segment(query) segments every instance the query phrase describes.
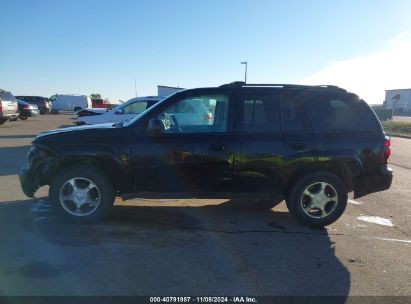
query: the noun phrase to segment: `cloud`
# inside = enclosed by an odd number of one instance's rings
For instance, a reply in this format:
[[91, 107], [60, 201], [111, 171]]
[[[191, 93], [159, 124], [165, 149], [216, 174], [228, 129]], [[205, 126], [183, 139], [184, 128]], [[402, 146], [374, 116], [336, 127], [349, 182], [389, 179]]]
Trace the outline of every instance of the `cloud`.
[[301, 84], [330, 84], [337, 85], [357, 94], [363, 99], [371, 104], [382, 103], [385, 97], [385, 90], [392, 89], [411, 88], [411, 37], [403, 33], [387, 43], [385, 49], [375, 53], [332, 62], [325, 68], [308, 76], [300, 81]]

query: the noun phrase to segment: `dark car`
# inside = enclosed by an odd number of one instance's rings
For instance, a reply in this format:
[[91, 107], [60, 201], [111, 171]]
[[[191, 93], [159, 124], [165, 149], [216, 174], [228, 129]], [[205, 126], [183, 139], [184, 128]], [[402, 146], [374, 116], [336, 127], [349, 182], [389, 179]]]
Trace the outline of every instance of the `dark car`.
[[[174, 94], [128, 122], [67, 128], [41, 133], [36, 137], [20, 175], [21, 186], [27, 196], [32, 197], [40, 186], [49, 184], [49, 200], [59, 215], [78, 221], [93, 221], [105, 216], [113, 204], [115, 197], [178, 197], [248, 199], [261, 209], [269, 209], [285, 199], [290, 213], [302, 223], [311, 226], [323, 226], [334, 222], [341, 216], [347, 206], [347, 193], [353, 191], [355, 198], [390, 188], [393, 171], [386, 165], [390, 152], [390, 144], [377, 117], [368, 105], [356, 95], [336, 86], [253, 85], [236, 82], [219, 87], [186, 90]], [[175, 113], [188, 114], [194, 111], [190, 105], [195, 102], [204, 105], [212, 112], [210, 125], [190, 120], [179, 121]]]
[[51, 110], [51, 104], [48, 98], [39, 96], [16, 96], [16, 98], [24, 101], [30, 104], [34, 104], [38, 107], [40, 114], [45, 114], [50, 112]]
[[30, 104], [19, 99], [17, 99], [18, 106], [19, 110], [19, 117], [21, 120], [25, 120], [29, 117], [33, 117], [39, 115], [39, 110], [36, 104]]
[[18, 105], [16, 99], [11, 92], [4, 90], [0, 89], [0, 125], [7, 121], [8, 120], [17, 120], [19, 115], [18, 110]]

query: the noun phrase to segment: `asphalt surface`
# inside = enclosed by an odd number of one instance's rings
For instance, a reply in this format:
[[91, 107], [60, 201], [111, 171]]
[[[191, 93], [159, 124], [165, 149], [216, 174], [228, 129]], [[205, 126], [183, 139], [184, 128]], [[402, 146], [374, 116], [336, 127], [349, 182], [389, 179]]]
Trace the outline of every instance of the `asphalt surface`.
[[73, 124], [70, 115], [48, 115], [15, 122], [8, 122], [0, 127], [0, 295], [239, 295], [259, 296], [266, 295], [360, 295], [411, 296], [411, 139], [392, 138], [392, 155], [390, 162], [395, 172], [393, 184], [390, 190], [369, 195], [356, 201], [351, 200], [345, 213], [340, 220], [325, 229], [315, 230], [301, 226], [288, 214], [284, 202], [269, 212], [254, 212], [247, 203], [217, 200], [143, 200], [117, 201], [110, 219], [100, 224], [80, 225], [63, 223], [50, 212], [46, 187], [39, 190], [36, 199], [27, 199], [20, 189], [17, 173], [24, 162], [33, 137], [40, 131]]

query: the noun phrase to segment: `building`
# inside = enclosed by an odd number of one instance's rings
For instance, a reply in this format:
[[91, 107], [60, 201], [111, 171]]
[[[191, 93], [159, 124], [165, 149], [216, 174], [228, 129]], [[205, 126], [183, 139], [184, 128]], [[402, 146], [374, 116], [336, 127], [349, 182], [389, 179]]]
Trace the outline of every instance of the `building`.
[[184, 88], [174, 87], [158, 85], [157, 87], [158, 89], [158, 94], [156, 95], [166, 97], [174, 93], [179, 91], [184, 90]]
[[397, 89], [393, 90], [386, 90], [384, 105], [385, 105], [385, 108], [390, 109], [395, 108], [397, 113], [401, 113], [402, 112], [411, 114], [411, 89]]

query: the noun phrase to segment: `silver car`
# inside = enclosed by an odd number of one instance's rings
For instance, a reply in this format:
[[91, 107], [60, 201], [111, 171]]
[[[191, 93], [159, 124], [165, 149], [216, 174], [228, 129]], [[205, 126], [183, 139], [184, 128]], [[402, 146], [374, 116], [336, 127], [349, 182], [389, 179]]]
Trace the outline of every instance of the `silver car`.
[[17, 119], [19, 114], [18, 111], [18, 104], [16, 99], [13, 95], [13, 94], [8, 91], [2, 90], [0, 88], [0, 124], [3, 124], [5, 121], [10, 120], [15, 120]]

